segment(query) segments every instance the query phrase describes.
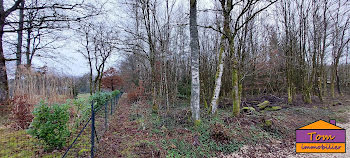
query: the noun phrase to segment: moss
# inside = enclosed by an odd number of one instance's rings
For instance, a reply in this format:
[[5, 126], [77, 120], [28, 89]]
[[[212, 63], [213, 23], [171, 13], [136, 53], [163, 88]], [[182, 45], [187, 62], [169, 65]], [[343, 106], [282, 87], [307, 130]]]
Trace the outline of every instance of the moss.
[[288, 103], [291, 104], [292, 102], [292, 96], [291, 87], [289, 87], [287, 88], [288, 94]]
[[194, 122], [194, 126], [197, 127], [199, 127], [201, 123], [201, 120], [195, 120]]
[[270, 120], [265, 120], [264, 125], [264, 126], [269, 127], [273, 126], [272, 125], [272, 121]]
[[269, 107], [270, 102], [268, 101], [264, 101], [264, 102], [257, 105], [261, 111], [262, 110], [265, 109], [268, 105]]
[[320, 77], [318, 77], [317, 84], [318, 88], [317, 86], [318, 90], [318, 94], [317, 92], [319, 98], [321, 102], [323, 102], [323, 98], [322, 93], [323, 93], [322, 90], [323, 92], [322, 87], [322, 83]]
[[280, 106], [271, 106], [273, 107], [269, 107], [265, 108], [265, 110], [270, 111], [275, 111], [280, 110], [283, 108]]
[[232, 91], [233, 107], [233, 116], [238, 116], [240, 112], [239, 96], [240, 95], [236, 93], [238, 92], [239, 94], [238, 78], [238, 72], [236, 68], [233, 68], [232, 77], [232, 83], [233, 87]]
[[333, 77], [332, 76], [331, 85], [331, 92], [332, 98], [335, 98], [335, 85]]
[[256, 110], [252, 107], [243, 107], [242, 110], [244, 112], [252, 112]]
[[1, 129], [0, 132], [1, 137], [0, 140], [0, 144], [1, 148], [0, 153], [0, 157], [34, 157], [35, 145], [34, 145], [36, 141], [27, 135], [25, 131], [23, 130], [15, 131], [8, 129]]
[[158, 106], [155, 102], [152, 107], [152, 112], [154, 113], [158, 113]]
[[202, 99], [204, 100], [204, 105], [205, 109], [208, 109], [209, 108], [207, 103], [206, 99]]
[[242, 84], [239, 84], [239, 91], [238, 89], [239, 95], [238, 93], [239, 97], [239, 102], [241, 99], [241, 98], [243, 86]]
[[84, 155], [82, 154], [86, 153], [90, 152], [90, 149], [81, 149], [78, 153], [78, 155]]
[[311, 92], [312, 86], [308, 85], [306, 85], [303, 91], [303, 96], [304, 102], [308, 104], [312, 103], [311, 96]]

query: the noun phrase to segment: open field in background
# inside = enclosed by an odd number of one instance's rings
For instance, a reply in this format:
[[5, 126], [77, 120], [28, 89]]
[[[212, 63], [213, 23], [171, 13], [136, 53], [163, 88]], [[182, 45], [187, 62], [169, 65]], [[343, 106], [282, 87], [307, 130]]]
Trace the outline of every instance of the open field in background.
[[79, 94], [78, 93], [77, 98], [85, 98], [85, 99], [91, 96], [90, 95], [89, 93], [82, 93], [84, 94]]

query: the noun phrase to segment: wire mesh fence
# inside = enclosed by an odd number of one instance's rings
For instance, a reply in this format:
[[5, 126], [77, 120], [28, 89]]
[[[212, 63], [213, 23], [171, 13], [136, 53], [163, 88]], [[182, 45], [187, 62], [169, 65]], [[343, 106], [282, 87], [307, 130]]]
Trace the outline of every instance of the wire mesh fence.
[[78, 130], [76, 137], [72, 140], [70, 145], [62, 156], [62, 158], [69, 157], [87, 157], [89, 156], [93, 158], [95, 154], [95, 152], [98, 147], [101, 138], [104, 134], [109, 128], [109, 123], [112, 116], [116, 110], [119, 100], [123, 94], [121, 91], [120, 93], [112, 97], [105, 102], [103, 106], [97, 106], [99, 101], [92, 100], [91, 103], [91, 115], [85, 122], [81, 124], [82, 126]]

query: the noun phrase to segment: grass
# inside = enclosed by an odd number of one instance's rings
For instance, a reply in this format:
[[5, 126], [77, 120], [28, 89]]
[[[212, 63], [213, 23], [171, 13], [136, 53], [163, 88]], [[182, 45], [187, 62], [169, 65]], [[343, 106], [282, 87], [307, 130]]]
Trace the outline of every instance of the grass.
[[27, 135], [26, 135], [25, 131], [9, 131], [9, 129], [1, 128], [0, 131], [1, 138], [0, 141], [1, 150], [0, 151], [0, 157], [33, 157], [35, 154], [33, 150], [33, 143], [32, 138], [31, 138]]
[[[271, 143], [275, 140], [282, 142], [295, 142], [295, 129], [320, 119], [327, 121], [335, 118], [337, 122], [344, 123], [348, 121], [346, 114], [350, 110], [350, 106], [341, 105], [336, 107], [330, 106], [314, 106], [310, 107], [298, 106], [284, 106], [280, 111], [274, 111], [254, 112], [249, 115], [242, 115], [239, 117], [232, 117], [231, 111], [226, 109], [218, 109], [218, 115], [214, 117], [210, 116], [206, 110], [202, 106], [201, 117], [201, 124], [193, 127], [193, 123], [190, 118], [188, 103], [184, 101], [177, 106], [171, 107], [170, 112], [166, 114], [166, 109], [161, 106], [159, 114], [152, 113], [151, 105], [140, 103], [132, 104], [127, 121], [132, 122], [131, 126], [136, 127], [137, 131], [134, 137], [127, 138], [124, 143], [126, 147], [121, 150], [122, 155], [130, 157], [152, 157], [152, 155], [159, 155], [162, 157], [210, 157], [217, 156], [222, 154], [226, 155], [238, 150], [244, 145], [255, 145]], [[62, 157], [64, 150], [45, 152], [37, 139], [30, 137], [24, 130], [14, 131], [1, 125], [0, 130], [1, 137], [0, 142], [1, 149], [0, 152], [0, 157]], [[88, 157], [90, 150], [90, 136], [88, 127], [70, 151], [67, 157]], [[79, 130], [78, 128], [67, 143], [67, 147], [73, 140]], [[89, 93], [77, 96], [80, 98], [89, 98]], [[123, 137], [129, 137], [129, 135], [123, 135]]]
[[[42, 147], [39, 142], [35, 139], [31, 137], [23, 130], [15, 131], [10, 129], [2, 128], [0, 130], [1, 139], [0, 140], [1, 151], [0, 149], [0, 157], [18, 158], [29, 157], [35, 157], [40, 152], [42, 152]], [[45, 153], [40, 156], [42, 157], [47, 158], [54, 157], [58, 157], [62, 154], [58, 152], [54, 153], [50, 152], [52, 153]]]
[[[0, 109], [1, 116], [0, 121], [0, 147], [1, 145], [0, 152], [0, 157], [21, 157], [19, 158], [26, 157], [60, 157], [64, 154], [65, 150], [64, 149], [49, 151], [44, 151], [44, 146], [38, 139], [34, 138], [27, 134], [26, 130], [18, 130], [18, 131], [11, 129], [8, 125], [10, 120], [8, 119], [9, 115], [9, 111], [5, 111]], [[90, 131], [88, 127], [78, 139], [71, 150], [68, 153], [67, 157], [86, 157], [90, 152]], [[82, 127], [76, 128], [72, 128], [72, 132], [71, 136], [67, 140], [66, 148], [70, 145], [78, 134], [81, 128]], [[91, 95], [87, 94], [79, 95], [80, 98], [87, 98]], [[5, 107], [0, 107], [1, 108]]]
[[[25, 130], [20, 130], [16, 131], [8, 128], [0, 127], [0, 136], [1, 134], [0, 143], [1, 148], [0, 153], [0, 158], [16, 158], [35, 157], [39, 156], [45, 158], [60, 157], [64, 154], [64, 150], [44, 151], [43, 147], [40, 142], [36, 139], [27, 134]], [[77, 141], [77, 142], [70, 151], [67, 156], [68, 158], [83, 157], [87, 156], [90, 152], [90, 134], [85, 132]]]
[[90, 97], [90, 93], [84, 93], [82, 94], [78, 94], [77, 98], [85, 98], [86, 99]]

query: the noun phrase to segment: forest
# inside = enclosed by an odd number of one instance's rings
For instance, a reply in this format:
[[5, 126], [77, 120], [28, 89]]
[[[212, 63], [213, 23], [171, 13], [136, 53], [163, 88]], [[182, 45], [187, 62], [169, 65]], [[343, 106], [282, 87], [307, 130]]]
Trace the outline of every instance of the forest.
[[296, 129], [321, 120], [342, 129], [350, 129], [350, 1], [346, 0], [64, 0], [0, 0], [0, 157], [229, 157], [277, 157], [350, 157], [350, 148], [344, 146], [346, 153], [298, 153]]

